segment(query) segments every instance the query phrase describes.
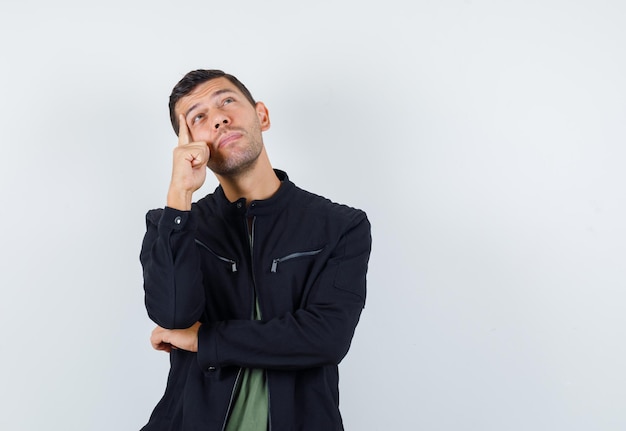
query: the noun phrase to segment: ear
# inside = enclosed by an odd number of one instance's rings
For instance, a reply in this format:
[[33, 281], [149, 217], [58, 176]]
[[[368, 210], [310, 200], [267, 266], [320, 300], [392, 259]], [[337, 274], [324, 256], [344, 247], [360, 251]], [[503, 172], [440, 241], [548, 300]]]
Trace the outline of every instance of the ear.
[[263, 102], [256, 102], [255, 109], [260, 122], [262, 132], [263, 131], [267, 131], [270, 127], [270, 122], [269, 113], [267, 108]]

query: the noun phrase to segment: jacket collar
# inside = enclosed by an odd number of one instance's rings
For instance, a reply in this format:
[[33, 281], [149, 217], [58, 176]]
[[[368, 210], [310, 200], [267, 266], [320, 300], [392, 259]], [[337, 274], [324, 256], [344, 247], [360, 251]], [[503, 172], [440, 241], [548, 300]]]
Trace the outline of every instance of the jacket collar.
[[269, 199], [252, 201], [247, 208], [245, 197], [231, 203], [226, 197], [221, 185], [217, 187], [214, 193], [215, 199], [219, 209], [225, 216], [230, 215], [241, 215], [252, 216], [273, 213], [280, 211], [288, 204], [296, 188], [294, 183], [289, 180], [287, 173], [281, 170], [274, 169], [275, 174], [282, 183], [276, 193]]

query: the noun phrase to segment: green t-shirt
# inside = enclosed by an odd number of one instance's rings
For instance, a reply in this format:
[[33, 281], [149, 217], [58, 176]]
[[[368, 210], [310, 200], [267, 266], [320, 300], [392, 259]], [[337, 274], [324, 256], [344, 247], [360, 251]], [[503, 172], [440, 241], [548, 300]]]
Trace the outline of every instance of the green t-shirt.
[[[266, 431], [268, 428], [268, 392], [267, 387], [266, 374], [264, 369], [251, 369], [247, 368], [242, 370], [238, 385], [236, 389], [236, 397], [229, 416], [226, 431]], [[260, 312], [258, 302], [256, 302], [255, 319], [260, 319]]]
[[241, 378], [237, 392], [237, 396], [232, 408], [227, 424], [226, 431], [263, 431], [267, 430], [268, 418], [268, 403], [265, 370], [261, 369], [243, 369]]

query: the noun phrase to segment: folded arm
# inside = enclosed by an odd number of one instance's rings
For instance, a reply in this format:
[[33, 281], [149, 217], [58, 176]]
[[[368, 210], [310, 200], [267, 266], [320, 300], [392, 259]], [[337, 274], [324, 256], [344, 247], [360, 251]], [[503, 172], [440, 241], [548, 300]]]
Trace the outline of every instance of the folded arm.
[[148, 315], [160, 327], [170, 329], [182, 329], [190, 327], [199, 320], [204, 308], [205, 298], [200, 267], [200, 258], [194, 242], [195, 224], [191, 211], [180, 211], [168, 207], [164, 209], [150, 211], [146, 217], [147, 229], [142, 246], [140, 258], [143, 267], [145, 302]]
[[364, 213], [340, 239], [324, 269], [318, 278], [311, 296], [304, 307], [268, 321], [232, 320], [205, 324], [200, 327], [198, 333], [198, 360], [201, 367], [207, 369], [232, 365], [272, 369], [291, 369], [306, 368], [339, 363], [348, 350], [365, 301], [366, 289], [366, 275], [371, 245], [370, 226]]

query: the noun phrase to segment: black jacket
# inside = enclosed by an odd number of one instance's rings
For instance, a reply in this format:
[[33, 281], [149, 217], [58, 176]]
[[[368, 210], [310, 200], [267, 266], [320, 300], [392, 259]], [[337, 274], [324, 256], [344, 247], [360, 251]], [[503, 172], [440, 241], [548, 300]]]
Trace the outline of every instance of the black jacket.
[[[167, 329], [186, 328], [201, 320], [197, 354], [175, 349], [170, 354], [171, 367], [164, 396], [158, 404], [144, 430], [209, 431], [222, 429], [228, 414], [236, 378], [242, 367], [263, 368], [267, 371], [271, 431], [304, 430], [327, 431], [343, 429], [339, 408], [338, 364], [347, 353], [365, 300], [367, 268], [371, 244], [370, 225], [364, 212], [335, 203], [296, 187], [283, 171], [275, 171], [283, 183], [274, 196], [266, 200], [253, 202], [247, 207], [244, 199], [232, 203], [227, 200], [221, 187], [196, 203], [186, 212], [168, 208], [148, 211], [147, 228], [140, 257], [144, 272], [145, 303], [150, 319]], [[263, 320], [252, 320], [256, 293]], [[248, 219], [252, 219], [252, 229], [249, 233]]]

